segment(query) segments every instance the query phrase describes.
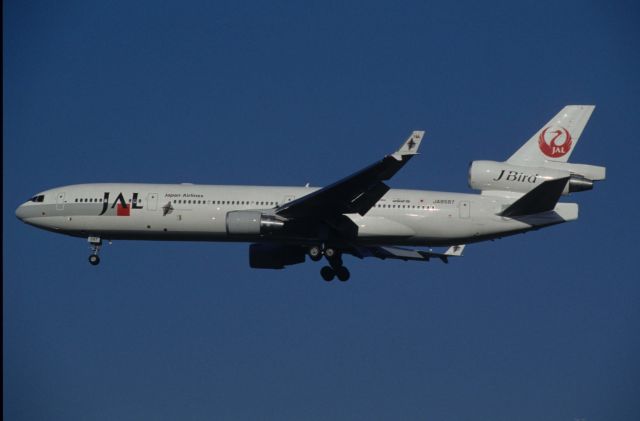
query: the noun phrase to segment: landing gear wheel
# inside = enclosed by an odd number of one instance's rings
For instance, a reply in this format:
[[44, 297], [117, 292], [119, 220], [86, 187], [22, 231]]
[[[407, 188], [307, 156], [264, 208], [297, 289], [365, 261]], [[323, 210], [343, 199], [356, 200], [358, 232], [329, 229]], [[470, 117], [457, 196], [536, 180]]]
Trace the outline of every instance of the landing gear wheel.
[[325, 249], [324, 254], [329, 259], [334, 257], [336, 253], [335, 250], [335, 249], [329, 247]]
[[92, 236], [88, 238], [88, 242], [91, 250], [91, 254], [88, 259], [90, 264], [94, 266], [99, 264], [100, 260], [98, 253], [102, 245], [102, 240], [100, 237]]
[[314, 246], [310, 248], [308, 253], [312, 261], [318, 261], [323, 258], [322, 257], [322, 251], [319, 246]]
[[350, 273], [346, 267], [342, 266], [341, 266], [335, 269], [335, 271], [336, 275], [341, 282], [345, 282], [349, 280], [350, 276]]
[[333, 280], [335, 276], [335, 273], [333, 269], [329, 266], [325, 266], [321, 269], [320, 273], [322, 277], [325, 281], [329, 282]]

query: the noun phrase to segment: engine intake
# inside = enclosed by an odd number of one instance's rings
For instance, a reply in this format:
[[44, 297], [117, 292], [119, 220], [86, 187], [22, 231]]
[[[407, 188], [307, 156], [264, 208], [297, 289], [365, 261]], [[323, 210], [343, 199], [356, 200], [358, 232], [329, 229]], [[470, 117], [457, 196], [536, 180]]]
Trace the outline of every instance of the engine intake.
[[266, 215], [259, 211], [232, 211], [227, 213], [226, 218], [226, 230], [229, 235], [256, 235], [265, 234], [279, 230], [284, 226], [284, 221], [280, 220], [274, 215]]

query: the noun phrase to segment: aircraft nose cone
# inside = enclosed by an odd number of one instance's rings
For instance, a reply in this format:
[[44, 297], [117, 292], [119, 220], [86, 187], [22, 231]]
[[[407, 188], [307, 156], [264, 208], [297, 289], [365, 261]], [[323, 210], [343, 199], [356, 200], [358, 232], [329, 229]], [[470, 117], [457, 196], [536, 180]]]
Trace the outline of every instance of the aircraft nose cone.
[[15, 212], [17, 218], [21, 220], [24, 220], [26, 216], [26, 211], [24, 205], [22, 205], [18, 207]]

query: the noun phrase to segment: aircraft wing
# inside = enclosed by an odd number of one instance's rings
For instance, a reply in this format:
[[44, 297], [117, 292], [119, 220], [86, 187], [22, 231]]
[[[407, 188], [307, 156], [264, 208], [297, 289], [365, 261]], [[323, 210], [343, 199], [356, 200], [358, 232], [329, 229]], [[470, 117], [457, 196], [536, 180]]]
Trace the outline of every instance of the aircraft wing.
[[407, 260], [428, 261], [432, 258], [437, 258], [448, 264], [448, 257], [461, 257], [464, 249], [465, 245], [450, 246], [444, 253], [434, 252], [430, 250], [426, 251], [420, 250], [407, 249], [398, 247], [383, 246], [361, 247], [357, 247], [353, 252], [354, 255], [361, 258], [368, 257], [375, 257], [381, 259], [397, 259], [407, 261]]
[[288, 218], [329, 218], [344, 214], [357, 213], [364, 216], [390, 188], [383, 181], [388, 180], [408, 162], [412, 156], [417, 154], [422, 139], [425, 131], [414, 131], [399, 150], [377, 162], [345, 178], [314, 192], [282, 205], [275, 210], [275, 214]]

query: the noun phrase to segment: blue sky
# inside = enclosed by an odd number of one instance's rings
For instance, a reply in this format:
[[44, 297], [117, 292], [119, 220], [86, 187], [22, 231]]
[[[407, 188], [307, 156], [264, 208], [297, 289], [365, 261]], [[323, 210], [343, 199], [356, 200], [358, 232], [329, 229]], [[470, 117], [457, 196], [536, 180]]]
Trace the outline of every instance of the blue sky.
[[[348, 419], [637, 420], [640, 416], [640, 287], [637, 273], [638, 195], [633, 193], [640, 151], [637, 140], [640, 129], [640, 10], [635, 2], [169, 2], [5, 1], [3, 8], [4, 109], [3, 318], [4, 418], [13, 420]], [[103, 249], [101, 266], [90, 267], [86, 242], [34, 229], [17, 221], [13, 209], [35, 192], [56, 186], [97, 181], [184, 182], [215, 184], [325, 185], [393, 151], [414, 128], [428, 131], [420, 154], [389, 183], [395, 187], [467, 192], [467, 165], [472, 159], [505, 159], [565, 104], [598, 105], [571, 161], [608, 166], [608, 178], [592, 191], [570, 197], [581, 205], [577, 222], [507, 239], [468, 246], [465, 257], [449, 264], [347, 260], [353, 279], [345, 284], [322, 282], [318, 264], [310, 263], [281, 271], [254, 271], [248, 267], [247, 244], [117, 242]]]

